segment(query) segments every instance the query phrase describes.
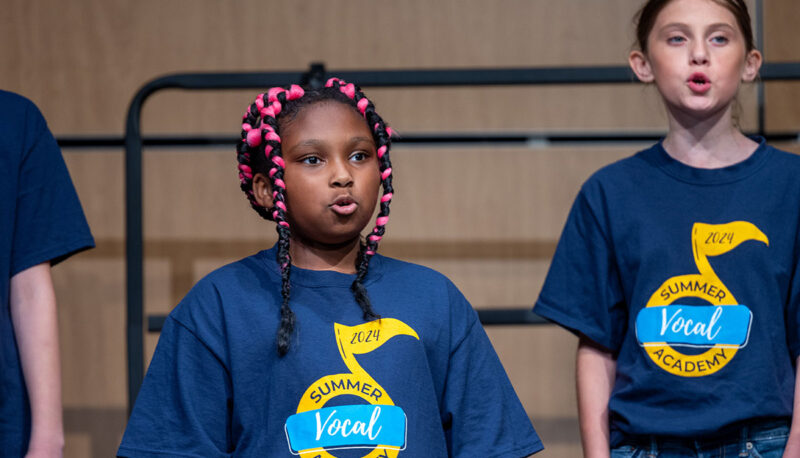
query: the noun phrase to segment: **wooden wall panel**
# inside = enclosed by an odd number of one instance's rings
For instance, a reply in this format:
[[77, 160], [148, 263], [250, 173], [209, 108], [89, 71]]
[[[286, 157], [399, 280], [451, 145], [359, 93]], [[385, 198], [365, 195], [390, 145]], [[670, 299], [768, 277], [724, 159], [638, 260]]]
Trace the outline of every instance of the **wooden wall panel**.
[[[330, 69], [470, 68], [624, 64], [633, 39], [631, 20], [640, 0], [579, 1], [479, 0], [348, 0], [280, 2], [273, 0], [79, 1], [5, 0], [0, 18], [0, 59], [11, 64], [0, 67], [0, 87], [25, 94], [39, 104], [57, 135], [122, 135], [128, 100], [145, 81], [172, 72], [304, 70], [311, 61], [324, 61]], [[414, 147], [398, 145], [393, 152], [397, 191], [382, 253], [433, 266], [452, 278], [476, 307], [527, 306], [535, 300], [570, 204], [581, 183], [596, 169], [645, 145], [623, 144], [596, 147], [537, 145], [526, 147]], [[99, 246], [53, 269], [59, 298], [68, 457], [112, 456], [125, 424], [124, 263], [123, 157], [120, 150], [67, 150], [66, 159]], [[198, 279], [216, 267], [273, 244], [274, 228], [251, 211], [238, 188], [232, 148], [145, 150], [146, 310], [150, 313], [166, 313]], [[625, 84], [578, 87], [387, 89], [367, 90], [386, 119], [402, 134], [434, 132], [664, 131], [666, 118], [654, 88]], [[573, 377], [575, 338], [557, 327], [490, 327], [488, 331], [525, 406], [549, 447], [542, 456], [554, 458], [579, 456]], [[239, 118], [256, 91], [193, 92], [173, 90], [157, 94], [144, 107], [144, 134], [237, 134]], [[765, 2], [765, 55], [771, 61], [799, 61], [796, 4], [791, 0]], [[798, 83], [768, 83], [766, 94], [767, 127], [771, 131], [800, 131]], [[756, 130], [756, 92], [753, 86], [741, 90], [741, 123], [746, 130]], [[158, 338], [151, 334], [145, 339], [148, 359]], [[781, 146], [800, 153], [797, 142]]]
[[[433, 3], [417, 0], [398, 3], [387, 0], [335, 0], [322, 4], [308, 0], [291, 3], [255, 0], [231, 2], [184, 0], [165, 2], [150, 0], [132, 3], [124, 0], [90, 0], [75, 2], [8, 0], [0, 33], [4, 61], [17, 63], [1, 70], [1, 86], [27, 94], [42, 106], [57, 133], [121, 133], [127, 101], [145, 81], [166, 73], [183, 71], [272, 70], [304, 70], [311, 61], [323, 61], [334, 69], [391, 68], [474, 67], [623, 63], [629, 43], [629, 22], [634, 0], [607, 0], [602, 7], [589, 8], [583, 1], [539, 2], [504, 0], [496, 2], [445, 0]], [[199, 100], [191, 103], [188, 113], [209, 111], [200, 108], [215, 108]], [[159, 110], [157, 120], [167, 122], [177, 118], [170, 110]], [[569, 21], [569, 28], [558, 21]]]

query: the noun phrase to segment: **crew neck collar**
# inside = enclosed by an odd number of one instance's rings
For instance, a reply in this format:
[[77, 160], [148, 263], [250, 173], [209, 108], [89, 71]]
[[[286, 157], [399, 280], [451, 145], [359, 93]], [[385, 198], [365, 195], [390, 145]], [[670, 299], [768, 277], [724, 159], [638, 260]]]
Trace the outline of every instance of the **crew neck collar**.
[[[292, 266], [290, 273], [291, 283], [308, 287], [340, 287], [349, 289], [356, 277], [356, 274], [350, 274], [327, 270], [313, 270]], [[269, 249], [261, 251], [256, 256], [266, 267], [270, 274], [280, 281], [281, 275], [276, 258], [277, 248], [276, 245]], [[379, 279], [383, 272], [383, 257], [377, 254], [371, 257], [368, 271], [364, 283], [369, 284]]]
[[682, 181], [694, 184], [709, 185], [723, 184], [738, 181], [747, 177], [759, 170], [765, 164], [770, 151], [763, 137], [757, 136], [751, 136], [752, 140], [758, 143], [758, 147], [749, 157], [742, 161], [725, 167], [709, 169], [693, 167], [676, 160], [667, 153], [663, 146], [663, 138], [651, 148], [645, 151], [645, 155], [662, 170], [669, 175]]

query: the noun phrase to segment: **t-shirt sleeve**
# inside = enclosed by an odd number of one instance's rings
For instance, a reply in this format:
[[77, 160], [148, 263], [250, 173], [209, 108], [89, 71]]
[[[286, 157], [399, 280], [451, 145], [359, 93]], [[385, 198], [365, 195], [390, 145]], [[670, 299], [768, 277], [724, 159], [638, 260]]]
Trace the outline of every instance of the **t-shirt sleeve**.
[[[623, 340], [627, 325], [627, 311], [612, 243], [604, 228], [606, 224], [602, 212], [602, 203], [599, 190], [589, 191], [585, 185], [572, 207], [559, 242], [541, 293], [533, 311], [577, 334], [581, 334], [613, 352], [618, 350]], [[589, 200], [594, 197], [595, 203]]]
[[36, 107], [31, 104], [26, 111], [23, 138], [23, 156], [20, 164], [14, 233], [14, 241], [11, 257], [11, 276], [42, 262], [49, 261], [54, 264], [81, 250], [94, 246], [94, 242], [60, 150], [43, 117]]
[[527, 456], [542, 450], [543, 446], [516, 394], [497, 355], [477, 317], [476, 313], [457, 289], [451, 285], [452, 320], [453, 326], [450, 355], [442, 406], [443, 419], [450, 456], [457, 457], [517, 458]]
[[231, 456], [231, 411], [229, 407], [232, 401], [230, 377], [221, 360], [188, 328], [170, 315], [165, 323], [153, 358], [138, 396], [117, 455], [127, 457], [158, 457], [171, 456], [194, 457], [218, 457]]

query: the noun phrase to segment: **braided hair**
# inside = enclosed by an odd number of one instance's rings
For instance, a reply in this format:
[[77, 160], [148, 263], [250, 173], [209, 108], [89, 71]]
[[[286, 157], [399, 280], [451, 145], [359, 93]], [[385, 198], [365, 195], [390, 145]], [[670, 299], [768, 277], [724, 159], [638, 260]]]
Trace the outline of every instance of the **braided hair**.
[[[244, 114], [241, 135], [243, 140], [237, 144], [237, 153], [240, 187], [247, 197], [252, 207], [261, 217], [275, 222], [278, 235], [276, 258], [281, 274], [281, 289], [280, 326], [276, 335], [278, 353], [281, 357], [287, 353], [296, 318], [289, 305], [291, 285], [290, 279], [291, 265], [290, 243], [291, 229], [287, 219], [286, 186], [284, 181], [285, 163], [281, 152], [280, 124], [294, 119], [302, 109], [323, 101], [335, 101], [351, 107], [363, 116], [372, 133], [376, 145], [383, 193], [380, 199], [380, 206], [375, 226], [361, 244], [356, 261], [356, 276], [350, 287], [366, 321], [381, 318], [373, 309], [364, 284], [371, 258], [377, 251], [379, 243], [384, 234], [389, 215], [389, 208], [393, 193], [390, 154], [392, 130], [376, 112], [373, 104], [357, 86], [337, 78], [330, 78], [322, 89], [311, 89], [293, 85], [286, 87], [274, 87], [259, 95]], [[268, 208], [258, 204], [253, 189], [253, 178], [258, 172], [268, 176], [272, 191], [272, 207]]]

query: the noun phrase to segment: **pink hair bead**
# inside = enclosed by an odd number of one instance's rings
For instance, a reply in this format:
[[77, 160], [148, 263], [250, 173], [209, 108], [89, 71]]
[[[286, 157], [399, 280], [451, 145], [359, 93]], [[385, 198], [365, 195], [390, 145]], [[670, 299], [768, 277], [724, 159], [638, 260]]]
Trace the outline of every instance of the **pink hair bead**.
[[394, 135], [394, 132], [392, 128], [388, 126], [387, 125], [386, 130], [387, 133], [390, 137]]
[[380, 147], [379, 147], [377, 151], [377, 154], [379, 158], [382, 158], [386, 152], [387, 151], [387, 147], [384, 145]]
[[340, 91], [352, 99], [355, 95], [355, 88], [354, 84], [350, 83], [340, 87]]
[[264, 106], [263, 94], [258, 94], [260, 95], [256, 97], [255, 104], [259, 110], [263, 109], [265, 105]]
[[272, 213], [272, 216], [274, 220], [277, 220], [279, 215], [278, 211], [276, 210], [275, 209]]
[[238, 169], [244, 172], [252, 172], [252, 170], [248, 165], [244, 164], [239, 164]]
[[290, 100], [295, 100], [302, 97], [304, 94], [304, 90], [299, 86], [294, 84], [292, 85], [291, 85], [289, 90], [287, 94], [287, 99]]
[[368, 237], [368, 238], [370, 241], [377, 242], [381, 240], [382, 238], [382, 237], [378, 235], [373, 234]]
[[276, 100], [276, 101], [271, 104], [271, 105], [276, 117], [282, 110], [282, 106], [280, 102]]
[[[271, 145], [267, 144], [266, 146], [265, 144], [265, 155], [268, 157], [270, 153], [271, 153], [273, 149]], [[269, 135], [268, 133], [267, 135]]]
[[280, 136], [277, 133], [270, 131], [266, 133], [266, 140], [270, 140], [275, 141], [279, 143], [281, 142]]
[[385, 226], [387, 223], [389, 219], [389, 217], [387, 216], [381, 216], [376, 219], [376, 224], [379, 226]]
[[279, 166], [280, 167], [285, 168], [285, 163], [284, 159], [280, 156], [277, 156], [277, 155], [272, 158], [272, 162]]
[[262, 118], [270, 117], [275, 118], [276, 114], [272, 105], [269, 106], [264, 108], [260, 110], [260, 115], [261, 113]]
[[269, 177], [272, 178], [278, 170], [277, 168], [271, 168], [269, 172]]
[[251, 147], [255, 147], [261, 144], [261, 129], [254, 129], [247, 132], [246, 139], [247, 144]]
[[369, 256], [375, 255], [375, 251], [369, 250], [367, 250], [366, 253], [367, 255], [371, 255]]
[[242, 130], [249, 132], [253, 127], [248, 123], [243, 123], [242, 126]]
[[343, 81], [338, 78], [334, 77], [330, 77], [326, 82], [325, 87], [332, 87], [335, 81], [336, 82], [343, 83]]
[[[282, 226], [289, 228], [289, 223], [285, 221], [281, 221], [278, 223]], [[286, 266], [285, 264], [284, 267]]]
[[390, 167], [386, 169], [381, 173], [381, 178], [384, 180], [391, 175], [392, 171], [392, 168]]
[[363, 115], [369, 103], [369, 100], [365, 97], [358, 101], [357, 105], [359, 110], [362, 114]]
[[381, 197], [380, 201], [383, 203], [387, 202], [391, 200], [393, 196], [393, 193], [386, 193]]
[[275, 181], [275, 185], [283, 189], [287, 189], [286, 188], [284, 181], [280, 179], [276, 179]]
[[269, 89], [267, 93], [269, 102], [273, 102], [277, 101], [277, 95], [281, 93], [286, 91], [284, 88], [280, 87], [274, 87]]
[[281, 201], [279, 200], [275, 202], [275, 206], [283, 210], [284, 211], [286, 211], [286, 207], [284, 203]]

